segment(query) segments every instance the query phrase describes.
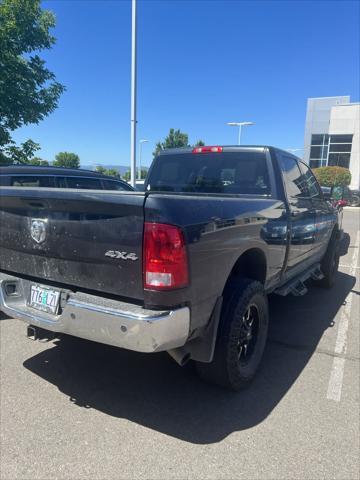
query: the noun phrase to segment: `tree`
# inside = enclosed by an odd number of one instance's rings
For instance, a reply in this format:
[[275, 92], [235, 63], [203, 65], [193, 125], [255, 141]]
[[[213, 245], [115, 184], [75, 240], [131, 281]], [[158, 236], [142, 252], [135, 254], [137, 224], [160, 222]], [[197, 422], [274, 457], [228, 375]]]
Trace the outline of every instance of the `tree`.
[[[128, 172], [127, 170], [123, 176], [123, 179], [128, 182], [129, 181], [130, 181], [131, 176], [131, 172], [129, 169]], [[148, 171], [149, 170], [145, 168], [143, 169], [142, 167], [141, 172], [141, 179], [143, 180], [146, 178]], [[136, 172], [136, 181], [138, 178], [138, 169]]]
[[188, 141], [188, 134], [181, 132], [178, 128], [177, 130], [170, 128], [169, 134], [165, 138], [163, 142], [159, 141], [156, 145], [155, 151], [153, 152], [154, 158], [159, 154], [161, 150], [165, 149], [186, 147], [189, 146]]
[[49, 162], [38, 157], [32, 157], [28, 162], [28, 164], [36, 166], [49, 166]]
[[2, 148], [0, 144], [0, 165], [2, 164], [6, 165], [11, 164], [24, 164], [29, 162], [29, 158], [33, 157], [35, 151], [40, 150], [40, 145], [36, 143], [30, 139], [22, 143], [20, 147], [15, 145], [12, 141], [6, 145]]
[[114, 168], [107, 169], [104, 167], [100, 165], [98, 165], [97, 167], [96, 165], [95, 171], [101, 174], [115, 177], [120, 178], [119, 171]]
[[100, 165], [98, 165], [95, 167], [95, 171], [101, 174], [105, 174], [106, 170], [106, 168]]
[[74, 153], [68, 152], [59, 152], [55, 157], [55, 161], [53, 162], [53, 166], [59, 167], [72, 168], [80, 168], [80, 159], [78, 155]]
[[55, 75], [45, 67], [45, 63], [37, 53], [41, 50], [51, 48], [56, 39], [50, 34], [50, 29], [55, 26], [55, 18], [52, 12], [40, 9], [40, 0], [0, 0], [0, 144], [0, 163], [27, 163], [28, 158], [40, 147], [30, 139], [17, 147], [11, 136], [11, 132], [20, 127], [34, 123], [38, 123], [56, 108], [60, 97], [65, 87], [55, 80]]
[[325, 167], [321, 167], [313, 169], [313, 172], [317, 179], [320, 185], [329, 187], [336, 186], [346, 186], [350, 184], [351, 180], [351, 174], [349, 169], [343, 167], [335, 166], [327, 166]]
[[206, 146], [205, 145], [204, 141], [201, 140], [201, 139], [197, 141], [194, 145], [194, 147]]
[[119, 171], [114, 168], [109, 168], [111, 169], [106, 169], [106, 173], [105, 174], [109, 176], [113, 176], [119, 178], [120, 178]]

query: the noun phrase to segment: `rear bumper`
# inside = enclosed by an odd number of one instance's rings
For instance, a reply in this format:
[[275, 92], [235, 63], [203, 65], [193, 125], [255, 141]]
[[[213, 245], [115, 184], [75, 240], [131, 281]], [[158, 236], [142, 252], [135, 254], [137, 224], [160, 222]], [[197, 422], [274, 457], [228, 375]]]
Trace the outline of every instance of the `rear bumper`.
[[[106, 299], [102, 297], [67, 291], [62, 294], [61, 313], [58, 315], [52, 315], [27, 306], [31, 286], [34, 282], [7, 275], [0, 272], [0, 309], [10, 316], [53, 332], [67, 334], [82, 338], [131, 350], [142, 352], [153, 352], [167, 350], [183, 346], [188, 338], [190, 323], [190, 311], [188, 307], [161, 311], [149, 310], [133, 304]], [[16, 293], [9, 294], [9, 284], [14, 284], [16, 288]]]

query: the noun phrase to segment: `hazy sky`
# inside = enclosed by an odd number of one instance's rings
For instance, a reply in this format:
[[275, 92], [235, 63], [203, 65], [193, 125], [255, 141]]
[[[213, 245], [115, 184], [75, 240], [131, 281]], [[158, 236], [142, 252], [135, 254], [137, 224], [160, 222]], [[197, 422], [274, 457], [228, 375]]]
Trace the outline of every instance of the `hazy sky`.
[[[257, 124], [243, 130], [242, 144], [271, 144], [285, 148], [299, 148], [303, 146], [304, 123], [307, 97], [351, 95], [353, 101], [359, 101], [359, 3], [343, 1], [206, 1], [138, 0], [138, 139], [149, 139], [143, 150], [143, 164], [150, 164], [155, 143], [166, 135], [170, 127], [179, 128], [189, 134], [191, 143], [201, 138], [208, 144], [234, 144], [237, 140], [237, 129], [225, 125], [229, 121], [252, 121]], [[38, 125], [24, 128], [14, 133], [15, 140], [22, 141], [31, 138], [42, 146], [39, 156], [52, 161], [57, 152], [65, 150], [79, 153], [82, 164], [129, 164], [130, 150], [130, 86], [131, 4], [130, 0], [108, 1], [65, 0], [43, 2], [43, 7], [53, 11], [57, 18], [55, 47], [43, 55], [49, 67], [67, 88], [56, 111]]]

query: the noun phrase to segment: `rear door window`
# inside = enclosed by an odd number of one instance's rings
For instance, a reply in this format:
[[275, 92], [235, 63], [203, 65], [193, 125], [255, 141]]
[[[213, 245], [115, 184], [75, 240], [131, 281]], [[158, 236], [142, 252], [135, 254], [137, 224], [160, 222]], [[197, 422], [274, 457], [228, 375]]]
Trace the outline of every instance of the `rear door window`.
[[67, 188], [67, 184], [66, 177], [56, 176], [55, 179], [55, 183], [57, 188]]
[[106, 190], [126, 191], [130, 191], [132, 189], [129, 187], [125, 184], [115, 180], [102, 180], [103, 185]]
[[76, 176], [77, 177], [68, 177], [66, 178], [67, 186], [68, 188], [77, 189], [102, 189], [102, 187], [100, 179]]
[[271, 195], [271, 190], [266, 155], [262, 152], [244, 152], [232, 152], [197, 154], [189, 153], [159, 156], [156, 160], [150, 176], [148, 188], [152, 191], [191, 192], [231, 194], [266, 195]]
[[22, 175], [12, 175], [11, 178], [10, 185], [20, 187], [51, 187], [49, 188], [55, 187], [54, 178], [53, 176], [46, 176], [38, 175], [40, 176]]

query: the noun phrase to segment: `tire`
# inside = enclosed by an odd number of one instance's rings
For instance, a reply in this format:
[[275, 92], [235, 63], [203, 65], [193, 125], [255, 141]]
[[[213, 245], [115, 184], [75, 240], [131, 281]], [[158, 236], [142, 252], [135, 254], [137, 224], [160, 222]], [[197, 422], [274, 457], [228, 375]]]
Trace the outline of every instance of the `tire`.
[[360, 197], [356, 195], [353, 195], [350, 200], [350, 206], [357, 207], [359, 207], [360, 205]]
[[340, 249], [339, 235], [338, 231], [334, 231], [330, 240], [325, 254], [321, 262], [321, 270], [324, 275], [324, 278], [318, 281], [318, 285], [324, 288], [331, 288], [334, 286], [339, 265]]
[[197, 371], [200, 377], [206, 381], [237, 391], [246, 387], [253, 380], [261, 362], [267, 338], [269, 316], [267, 296], [261, 283], [250, 279], [237, 279], [228, 286], [225, 293], [213, 361], [209, 363], [196, 362]]

